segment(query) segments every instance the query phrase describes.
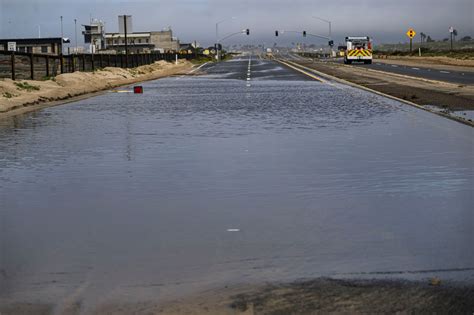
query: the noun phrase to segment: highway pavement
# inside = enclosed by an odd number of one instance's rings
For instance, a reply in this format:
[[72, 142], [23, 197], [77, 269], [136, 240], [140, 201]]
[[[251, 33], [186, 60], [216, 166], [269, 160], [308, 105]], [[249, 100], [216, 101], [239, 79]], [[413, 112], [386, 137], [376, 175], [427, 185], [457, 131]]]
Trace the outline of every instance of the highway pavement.
[[431, 68], [425, 65], [421, 66], [408, 66], [392, 64], [380, 62], [375, 61], [372, 65], [365, 65], [361, 63], [353, 63], [352, 66], [363, 67], [365, 68], [400, 74], [409, 76], [422, 78], [426, 79], [462, 84], [474, 84], [474, 71], [465, 71], [443, 70]]
[[276, 62], [246, 55], [227, 62], [202, 66], [200, 75], [172, 77], [143, 83], [144, 94], [108, 93], [88, 99], [0, 121], [0, 305], [18, 302], [53, 306], [57, 313], [79, 304], [84, 314], [98, 306], [170, 299], [212, 288], [241, 283], [274, 282], [316, 277], [424, 279], [430, 277], [474, 283], [474, 244], [472, 143], [474, 129], [384, 97], [330, 81], [321, 82]]

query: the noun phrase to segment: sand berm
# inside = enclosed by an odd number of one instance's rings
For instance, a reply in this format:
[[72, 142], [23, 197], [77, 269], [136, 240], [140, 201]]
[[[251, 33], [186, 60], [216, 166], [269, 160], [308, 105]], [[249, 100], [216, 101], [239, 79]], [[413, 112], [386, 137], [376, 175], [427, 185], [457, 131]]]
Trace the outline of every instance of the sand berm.
[[111, 89], [117, 87], [160, 78], [173, 75], [184, 74], [188, 72], [194, 65], [188, 61], [180, 60], [177, 64], [164, 61], [159, 61], [152, 64], [129, 69], [109, 67], [92, 72], [78, 72], [63, 74], [57, 76], [51, 79], [42, 81], [0, 79], [0, 117], [9, 115], [8, 116], [59, 104], [90, 96], [98, 92]]

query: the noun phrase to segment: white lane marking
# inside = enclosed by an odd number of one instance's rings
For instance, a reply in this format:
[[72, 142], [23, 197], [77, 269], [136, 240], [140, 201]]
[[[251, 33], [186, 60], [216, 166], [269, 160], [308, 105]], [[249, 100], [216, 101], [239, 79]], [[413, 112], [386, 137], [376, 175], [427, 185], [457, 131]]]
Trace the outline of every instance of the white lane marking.
[[416, 68], [414, 67], [411, 69], [416, 70], [420, 70], [420, 68]]
[[440, 71], [440, 73], [450, 74], [449, 73], [451, 72], [447, 71]]
[[[207, 62], [192, 70], [188, 72], [187, 72], [186, 76], [187, 75], [191, 74], [197, 71], [206, 65], [210, 63], [208, 62]], [[182, 75], [178, 77], [177, 76], [176, 80], [180, 80], [180, 79], [185, 77], [185, 75]]]
[[109, 91], [109, 93], [133, 93], [133, 91], [123, 90], [113, 90]]
[[381, 65], [381, 63], [376, 63], [376, 65]]
[[227, 232], [240, 232], [240, 229], [232, 228], [228, 229], [227, 228]]
[[210, 63], [208, 62], [207, 62], [203, 64], [197, 68], [187, 73], [189, 74], [193, 73], [197, 71], [208, 64]]
[[247, 80], [247, 87], [250, 87], [251, 73], [251, 56], [249, 56], [248, 69], [247, 78], [246, 82]]
[[393, 67], [399, 67], [396, 65], [390, 65]]

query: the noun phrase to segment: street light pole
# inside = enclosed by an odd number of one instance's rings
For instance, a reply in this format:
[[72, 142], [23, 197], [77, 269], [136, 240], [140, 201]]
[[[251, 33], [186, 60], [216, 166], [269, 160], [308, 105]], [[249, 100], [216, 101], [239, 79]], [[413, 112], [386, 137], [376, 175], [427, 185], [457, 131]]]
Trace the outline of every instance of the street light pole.
[[[319, 20], [323, 22], [328, 23], [329, 29], [329, 33], [328, 33], [330, 41], [332, 41], [332, 22], [328, 20], [318, 17], [314, 16], [311, 17], [318, 20]], [[331, 52], [333, 51], [331, 45]]]
[[75, 25], [75, 52], [77, 55], [77, 48], [78, 50], [77, 41], [77, 19], [74, 19]]
[[64, 42], [63, 38], [64, 40], [63, 27], [63, 16], [60, 16], [60, 20], [61, 34], [61, 55], [63, 52], [63, 40]]
[[235, 18], [236, 17], [232, 17], [230, 18], [224, 19], [220, 21], [216, 22], [216, 49], [217, 59], [219, 62], [220, 58], [220, 51], [218, 46], [219, 42], [219, 29], [218, 31], [219, 24], [220, 24], [229, 20], [234, 20]]
[[312, 18], [322, 21], [326, 23], [328, 23], [329, 27], [329, 34], [328, 32], [329, 38], [333, 39], [332, 38], [332, 22], [328, 20], [324, 19], [314, 16], [312, 16]]

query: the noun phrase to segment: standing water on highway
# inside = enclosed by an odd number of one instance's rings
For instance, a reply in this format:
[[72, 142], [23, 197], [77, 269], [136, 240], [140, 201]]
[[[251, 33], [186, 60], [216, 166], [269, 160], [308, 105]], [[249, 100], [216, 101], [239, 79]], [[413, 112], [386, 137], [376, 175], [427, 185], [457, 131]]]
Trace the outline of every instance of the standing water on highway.
[[434, 275], [444, 279], [474, 283], [473, 144], [474, 132], [472, 128], [377, 95], [332, 82], [317, 82], [275, 62], [245, 58], [202, 68], [203, 76], [174, 77], [143, 83], [144, 94], [110, 93], [69, 104], [0, 120], [0, 302], [35, 302], [63, 306], [77, 300], [87, 308], [107, 302], [173, 298], [221, 285], [320, 277], [357, 277], [361, 275], [418, 279]]

